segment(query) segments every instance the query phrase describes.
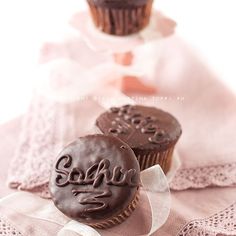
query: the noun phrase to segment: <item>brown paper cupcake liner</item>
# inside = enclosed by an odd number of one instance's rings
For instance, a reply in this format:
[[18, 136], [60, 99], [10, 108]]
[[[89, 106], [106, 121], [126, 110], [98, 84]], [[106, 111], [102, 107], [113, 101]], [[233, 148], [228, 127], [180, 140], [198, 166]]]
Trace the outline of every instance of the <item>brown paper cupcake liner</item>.
[[142, 6], [130, 8], [129, 9], [123, 8], [111, 8], [99, 7], [88, 1], [89, 6], [93, 21], [96, 27], [102, 31], [109, 34], [117, 35], [122, 36], [131, 34], [139, 31], [148, 25], [150, 18], [152, 7], [153, 0], [148, 0], [146, 4]]
[[173, 153], [174, 147], [172, 147], [167, 150], [166, 151], [153, 153], [142, 155], [138, 155], [136, 156], [138, 161], [140, 165], [140, 169], [141, 171], [146, 169], [154, 165], [159, 164], [165, 173], [166, 173], [169, 171], [171, 164], [172, 157]]
[[135, 197], [134, 198], [125, 210], [116, 216], [113, 217], [105, 221], [100, 223], [90, 224], [88, 224], [92, 227], [100, 229], [104, 229], [112, 227], [122, 223], [123, 222], [130, 216], [135, 209], [139, 200], [140, 195], [139, 190], [138, 190]]

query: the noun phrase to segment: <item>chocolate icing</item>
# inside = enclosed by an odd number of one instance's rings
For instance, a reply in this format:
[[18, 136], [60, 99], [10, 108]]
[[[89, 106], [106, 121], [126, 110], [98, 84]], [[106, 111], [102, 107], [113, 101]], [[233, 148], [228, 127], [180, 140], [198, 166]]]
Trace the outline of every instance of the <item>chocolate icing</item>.
[[181, 127], [178, 121], [170, 114], [162, 110], [153, 107], [149, 107], [137, 105], [135, 106], [130, 105], [126, 105], [121, 107], [113, 107], [108, 111], [100, 115], [97, 120], [96, 124], [104, 134], [116, 136], [128, 144], [136, 153], [141, 150], [157, 150], [159, 151], [167, 149], [176, 143], [182, 132]]
[[139, 166], [133, 151], [123, 142], [115, 137], [102, 135], [91, 135], [77, 139], [66, 147], [59, 155], [52, 171], [50, 182], [50, 190], [52, 198], [57, 208], [62, 211], [65, 215], [77, 220], [88, 224], [101, 222], [119, 213], [126, 208], [135, 197], [139, 184]]
[[88, 2], [93, 4], [97, 6], [103, 7], [114, 8], [118, 8], [135, 7], [145, 5], [147, 2], [147, 0], [88, 0]]

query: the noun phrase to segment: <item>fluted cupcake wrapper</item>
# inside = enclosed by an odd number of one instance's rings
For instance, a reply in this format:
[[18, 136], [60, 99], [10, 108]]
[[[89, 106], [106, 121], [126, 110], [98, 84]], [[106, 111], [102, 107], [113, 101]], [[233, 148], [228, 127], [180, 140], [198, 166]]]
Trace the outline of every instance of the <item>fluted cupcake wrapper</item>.
[[122, 36], [123, 35], [128, 35], [139, 31], [148, 25], [150, 18], [152, 7], [153, 0], [148, 0], [145, 5], [131, 8], [110, 8], [100, 7], [88, 1], [89, 6], [93, 21], [96, 27], [102, 31], [109, 34], [118, 35]]
[[142, 155], [136, 155], [138, 161], [140, 165], [140, 169], [141, 171], [146, 169], [154, 165], [159, 164], [165, 173], [166, 173], [169, 171], [171, 164], [173, 152], [175, 145], [167, 150], [162, 152], [151, 153]]
[[116, 216], [113, 217], [105, 221], [100, 223], [90, 224], [89, 225], [89, 226], [100, 229], [104, 229], [112, 227], [122, 223], [123, 222], [130, 216], [135, 209], [139, 200], [140, 195], [139, 190], [138, 190], [134, 198], [131, 202], [126, 209]]

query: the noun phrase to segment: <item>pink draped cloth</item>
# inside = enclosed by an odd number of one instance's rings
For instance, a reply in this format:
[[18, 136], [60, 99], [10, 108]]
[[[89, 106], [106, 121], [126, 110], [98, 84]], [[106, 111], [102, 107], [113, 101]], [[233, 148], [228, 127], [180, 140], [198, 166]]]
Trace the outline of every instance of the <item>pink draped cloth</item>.
[[[191, 188], [201, 188], [209, 186], [231, 186], [236, 184], [236, 141], [235, 136], [236, 122], [236, 102], [235, 95], [219, 81], [181, 40], [174, 36], [164, 40], [160, 61], [156, 68], [153, 80], [158, 85], [160, 92], [157, 97], [146, 97], [140, 102], [149, 105], [153, 105], [173, 113], [179, 119], [183, 129], [183, 134], [177, 146], [178, 151], [181, 161], [181, 167], [176, 174], [170, 186], [174, 190], [181, 190]], [[58, 151], [67, 143], [77, 137], [90, 132], [94, 125], [97, 116], [104, 110], [103, 103], [110, 100], [115, 100], [119, 98], [112, 95], [107, 86], [107, 90], [99, 91], [99, 89], [83, 99], [78, 101], [64, 103], [42, 96], [36, 96], [32, 101], [28, 114], [25, 115], [20, 142], [10, 169], [8, 181], [11, 187], [26, 190], [32, 190], [39, 191], [42, 187], [46, 192], [46, 187], [51, 164]], [[110, 101], [110, 106], [117, 104]]]
[[[236, 190], [234, 186], [236, 182], [236, 141], [235, 137], [236, 123], [236, 98], [199, 59], [189, 47], [179, 38], [173, 36], [164, 40], [161, 57], [152, 79], [158, 86], [160, 92], [159, 97], [148, 97], [142, 99], [142, 103], [162, 108], [174, 114], [179, 120], [183, 128], [183, 134], [177, 147], [181, 162], [181, 166], [170, 185], [172, 189], [172, 207], [170, 215], [166, 223], [154, 234], [163, 236], [172, 235], [236, 235], [236, 207], [235, 203], [236, 195]], [[66, 103], [62, 103], [42, 96], [36, 96], [32, 101], [29, 111], [23, 118], [21, 131], [13, 121], [7, 128], [2, 128], [9, 138], [3, 147], [5, 154], [1, 161], [5, 163], [12, 159], [8, 175], [8, 182], [11, 187], [36, 193], [44, 197], [49, 197], [47, 186], [51, 165], [58, 151], [68, 142], [78, 136], [92, 132], [95, 119], [104, 109], [101, 103], [91, 99]], [[27, 222], [24, 231], [29, 234], [35, 225], [42, 226], [45, 230], [44, 235], [55, 235], [62, 226], [54, 225], [50, 222], [42, 222], [38, 220], [21, 217], [21, 221]], [[0, 210], [2, 217], [0, 223], [11, 225], [17, 233], [22, 232], [16, 220], [21, 216], [15, 212], [8, 213], [4, 210]], [[13, 158], [13, 148], [17, 149]], [[136, 226], [142, 222], [135, 222]]]

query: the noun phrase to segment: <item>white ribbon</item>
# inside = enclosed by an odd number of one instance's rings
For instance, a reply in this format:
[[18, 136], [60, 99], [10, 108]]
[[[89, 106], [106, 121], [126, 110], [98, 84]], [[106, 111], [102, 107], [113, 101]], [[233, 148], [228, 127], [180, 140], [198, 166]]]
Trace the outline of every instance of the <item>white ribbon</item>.
[[142, 182], [148, 198], [151, 209], [152, 219], [152, 223], [151, 228], [148, 234], [146, 235], [150, 235], [153, 233], [165, 223], [169, 215], [170, 210], [171, 200], [170, 193], [167, 180], [162, 170], [159, 165], [155, 165], [155, 166], [149, 168], [141, 172], [141, 180]]
[[101, 236], [96, 230], [91, 227], [73, 220], [69, 222], [58, 232], [57, 236], [68, 236], [68, 231], [70, 231], [74, 232], [79, 235], [84, 236], [84, 235], [93, 236]]

